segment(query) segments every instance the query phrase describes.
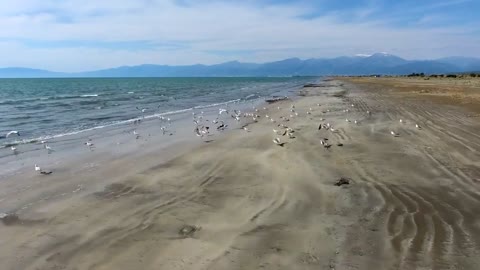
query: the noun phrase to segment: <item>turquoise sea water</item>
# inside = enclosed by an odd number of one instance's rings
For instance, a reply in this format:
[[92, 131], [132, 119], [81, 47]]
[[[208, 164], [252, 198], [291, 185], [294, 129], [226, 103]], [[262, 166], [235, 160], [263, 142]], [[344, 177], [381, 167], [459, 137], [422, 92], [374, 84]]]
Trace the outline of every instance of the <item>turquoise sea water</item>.
[[[319, 79], [308, 77], [295, 77], [293, 78], [99, 78], [45, 79], [0, 79], [0, 145], [8, 145], [13, 140], [27, 142], [33, 139], [47, 138], [64, 134], [80, 132], [84, 130], [123, 122], [134, 118], [173, 113], [180, 110], [199, 110], [203, 107], [219, 103], [260, 99], [274, 95], [287, 95], [305, 84]], [[5, 134], [12, 129], [20, 132], [21, 136], [17, 138], [4, 138]], [[146, 108], [144, 114], [136, 108]]]

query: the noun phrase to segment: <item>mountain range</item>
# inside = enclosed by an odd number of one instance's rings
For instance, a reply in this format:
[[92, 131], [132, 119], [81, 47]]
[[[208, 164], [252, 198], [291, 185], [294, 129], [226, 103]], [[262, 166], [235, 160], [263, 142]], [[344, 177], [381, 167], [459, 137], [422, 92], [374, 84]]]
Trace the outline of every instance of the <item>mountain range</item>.
[[370, 75], [374, 74], [391, 75], [403, 75], [413, 73], [435, 74], [469, 72], [480, 72], [480, 58], [458, 57], [450, 57], [433, 60], [406, 60], [394, 55], [383, 53], [377, 53], [372, 55], [348, 56], [327, 59], [323, 58], [315, 58], [303, 60], [294, 58], [260, 64], [254, 63], [245, 63], [234, 61], [213, 65], [198, 65], [177, 66], [148, 64], [135, 66], [123, 66], [115, 68], [76, 73], [54, 72], [45, 70], [15, 67], [0, 68], [0, 78], [82, 77], [224, 77], [257, 76], [314, 76], [337, 75]]

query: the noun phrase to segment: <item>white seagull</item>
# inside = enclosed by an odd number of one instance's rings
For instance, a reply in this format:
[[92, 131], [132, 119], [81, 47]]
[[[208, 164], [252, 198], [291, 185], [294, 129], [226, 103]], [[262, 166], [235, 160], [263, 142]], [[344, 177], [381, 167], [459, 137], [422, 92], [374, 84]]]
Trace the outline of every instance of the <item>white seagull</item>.
[[52, 173], [52, 171], [45, 171], [41, 170], [41, 169], [36, 163], [35, 165], [35, 171], [41, 173], [39, 174], [48, 175]]
[[49, 154], [55, 151], [47, 144], [45, 144], [44, 147], [47, 151], [48, 153]]
[[417, 129], [421, 129], [421, 127], [417, 124], [415, 124], [415, 126]]
[[279, 138], [275, 138], [274, 140], [273, 138], [273, 142], [277, 145], [283, 147], [283, 145], [286, 143], [282, 143]]
[[20, 135], [19, 131], [11, 131], [7, 133], [6, 136], [7, 138], [12, 135], [20, 136]]
[[141, 108], [137, 107], [135, 108], [143, 113], [144, 113], [149, 109], [147, 108]]
[[397, 132], [392, 131], [390, 132], [394, 137], [398, 137], [400, 135], [396, 133]]

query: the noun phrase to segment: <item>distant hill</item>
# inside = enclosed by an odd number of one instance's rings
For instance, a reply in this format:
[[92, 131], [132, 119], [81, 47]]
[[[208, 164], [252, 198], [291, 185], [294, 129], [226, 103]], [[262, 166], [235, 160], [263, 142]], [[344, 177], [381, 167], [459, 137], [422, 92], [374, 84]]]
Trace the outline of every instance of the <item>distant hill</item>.
[[201, 65], [175, 66], [147, 64], [135, 66], [128, 66], [78, 73], [64, 73], [25, 68], [0, 68], [0, 78], [28, 78], [51, 77], [228, 77], [251, 76], [311, 76], [334, 75], [370, 75], [374, 74], [397, 75], [416, 73], [423, 73], [427, 74], [464, 72], [480, 70], [480, 58], [451, 57], [434, 60], [406, 60], [394, 55], [383, 53], [377, 53], [369, 56], [347, 56], [327, 59], [323, 58], [315, 58], [303, 60], [296, 58], [290, 58], [284, 60], [259, 64], [234, 61], [213, 65]]
[[455, 66], [461, 68], [463, 72], [473, 71], [477, 71], [480, 70], [480, 59], [475, 58], [463, 57], [449, 57], [440, 59], [436, 60], [439, 62], [450, 64]]
[[0, 68], [0, 78], [33, 78], [54, 77], [60, 77], [64, 76], [64, 73], [53, 72], [45, 70], [17, 67], [9, 67], [7, 68]]

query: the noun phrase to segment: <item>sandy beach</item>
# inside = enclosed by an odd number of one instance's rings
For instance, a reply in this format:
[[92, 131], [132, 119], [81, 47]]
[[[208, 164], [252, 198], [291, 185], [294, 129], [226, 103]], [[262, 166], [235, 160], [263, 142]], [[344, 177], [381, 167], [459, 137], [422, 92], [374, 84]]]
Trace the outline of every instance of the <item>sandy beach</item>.
[[[39, 175], [31, 169], [0, 181], [0, 210], [11, 215], [0, 220], [0, 269], [50, 270], [55, 269], [81, 270], [134, 269], [436, 269], [477, 269], [480, 264], [480, 145], [479, 81], [441, 80], [362, 78], [334, 78], [315, 86], [300, 89], [299, 97], [259, 107], [260, 120], [256, 123], [247, 118], [223, 135], [201, 140], [190, 131], [191, 140], [178, 140], [161, 147], [153, 139], [116, 151], [114, 155], [99, 146], [94, 161], [89, 153], [63, 160], [50, 175]], [[292, 137], [274, 134], [273, 129], [284, 130], [279, 123], [293, 129]], [[335, 186], [340, 177], [348, 180], [350, 184]], [[277, 137], [285, 143], [282, 148], [271, 141]], [[332, 146], [327, 149], [319, 142], [323, 139]], [[328, 123], [333, 127], [333, 131], [319, 126]]]

